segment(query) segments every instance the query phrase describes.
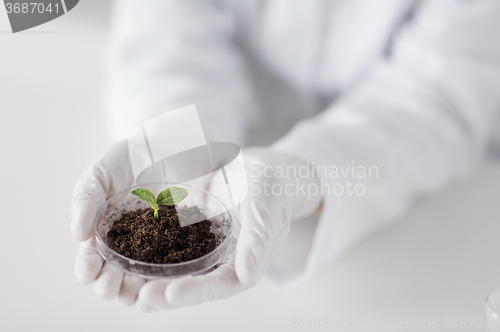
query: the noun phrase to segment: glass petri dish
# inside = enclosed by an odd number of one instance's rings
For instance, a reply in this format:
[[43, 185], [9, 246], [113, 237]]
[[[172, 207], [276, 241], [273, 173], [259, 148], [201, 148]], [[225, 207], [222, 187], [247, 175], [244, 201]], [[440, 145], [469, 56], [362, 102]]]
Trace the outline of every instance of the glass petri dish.
[[486, 300], [485, 306], [486, 314], [487, 318], [489, 322], [489, 331], [500, 331], [500, 289], [497, 289], [490, 293]]
[[[207, 191], [191, 185], [177, 184], [165, 182], [158, 182], [135, 186], [120, 192], [111, 197], [99, 208], [94, 221], [94, 228], [98, 251], [106, 262], [122, 270], [127, 274], [149, 278], [176, 278], [189, 275], [195, 275], [205, 273], [223, 263], [233, 241], [232, 230], [233, 221], [228, 209], [222, 201]], [[173, 185], [184, 188], [189, 192], [188, 197], [175, 207], [189, 207], [195, 205], [199, 207], [202, 212], [210, 217], [206, 218], [212, 223], [211, 230], [218, 237], [218, 244], [216, 249], [204, 256], [187, 262], [168, 264], [159, 264], [143, 262], [126, 257], [115, 251], [108, 246], [107, 234], [116, 220], [120, 219], [123, 213], [130, 212], [145, 207], [151, 207], [148, 203], [141, 200], [136, 196], [131, 194], [132, 189], [145, 188], [157, 194], [162, 190]]]

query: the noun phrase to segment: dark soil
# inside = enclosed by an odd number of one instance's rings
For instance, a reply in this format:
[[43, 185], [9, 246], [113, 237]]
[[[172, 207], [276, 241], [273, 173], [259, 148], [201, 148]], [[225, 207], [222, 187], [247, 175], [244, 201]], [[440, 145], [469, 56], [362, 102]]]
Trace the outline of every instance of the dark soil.
[[[210, 232], [211, 224], [196, 206], [185, 208], [180, 208], [177, 212], [174, 206], [161, 205], [159, 211], [159, 220], [154, 219], [154, 209], [146, 208], [123, 214], [122, 218], [116, 221], [108, 233], [108, 244], [110, 248], [127, 257], [137, 260], [150, 263], [178, 263], [192, 260], [203, 256], [214, 250], [218, 243], [215, 234]], [[203, 221], [183, 227], [180, 226], [177, 213], [184, 218], [195, 218]]]

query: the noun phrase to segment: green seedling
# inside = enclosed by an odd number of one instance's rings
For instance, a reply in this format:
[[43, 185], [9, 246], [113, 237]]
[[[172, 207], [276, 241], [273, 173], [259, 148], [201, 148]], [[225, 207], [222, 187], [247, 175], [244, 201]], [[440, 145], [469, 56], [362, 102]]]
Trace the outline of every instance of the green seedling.
[[187, 189], [182, 188], [173, 186], [161, 191], [156, 199], [155, 196], [150, 190], [142, 188], [135, 189], [131, 193], [137, 196], [143, 200], [148, 202], [154, 210], [154, 216], [157, 221], [159, 219], [158, 214], [159, 205], [173, 205], [178, 204], [184, 200], [188, 195]]

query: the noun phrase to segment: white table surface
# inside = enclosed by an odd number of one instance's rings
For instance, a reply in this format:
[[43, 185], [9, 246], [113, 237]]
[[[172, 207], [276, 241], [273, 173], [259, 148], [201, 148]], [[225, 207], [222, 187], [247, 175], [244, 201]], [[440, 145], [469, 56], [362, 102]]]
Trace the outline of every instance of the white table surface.
[[[68, 15], [28, 32], [14, 35], [5, 32], [9, 29], [5, 14], [0, 9], [0, 149], [2, 153], [0, 203], [0, 258], [2, 273], [0, 280], [0, 331], [296, 331], [323, 330], [328, 331], [475, 330], [467, 325], [484, 322], [484, 300], [489, 292], [500, 285], [500, 164], [487, 163], [470, 180], [434, 197], [419, 202], [411, 212], [397, 224], [374, 235], [340, 259], [325, 267], [299, 288], [286, 292], [276, 292], [262, 285], [227, 300], [155, 314], [143, 314], [135, 308], [123, 308], [118, 301], [103, 301], [94, 294], [92, 287], [79, 286], [73, 275], [73, 265], [78, 246], [69, 233], [71, 193], [76, 179], [86, 166], [109, 148], [102, 114], [103, 52], [106, 42], [106, 5], [101, 2], [83, 1]], [[447, 319], [468, 319], [466, 328], [446, 328]], [[415, 324], [413, 329], [398, 328], [398, 324]], [[308, 323], [315, 325], [319, 328], [306, 328]], [[335, 328], [336, 324], [343, 324], [345, 328]]]

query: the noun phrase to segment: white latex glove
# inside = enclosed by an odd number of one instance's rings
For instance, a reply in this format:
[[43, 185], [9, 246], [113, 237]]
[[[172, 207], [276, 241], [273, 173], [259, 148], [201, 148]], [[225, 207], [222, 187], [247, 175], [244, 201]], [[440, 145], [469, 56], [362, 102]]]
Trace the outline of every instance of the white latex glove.
[[86, 285], [96, 281], [95, 288], [96, 293], [104, 299], [113, 299], [117, 297], [126, 305], [131, 305], [135, 303], [140, 287], [145, 283], [146, 279], [127, 275], [111, 265], [106, 263], [99, 254], [96, 247], [96, 241], [94, 235], [93, 222], [98, 208], [111, 196], [134, 185], [134, 180], [128, 154], [128, 146], [126, 142], [122, 142], [114, 147], [100, 160], [85, 171], [77, 182], [73, 195], [71, 231], [74, 238], [82, 243], [76, 260], [75, 269], [76, 278], [81, 283]]
[[[283, 170], [294, 168], [298, 174], [299, 167], [305, 167], [305, 162], [265, 148], [248, 149], [243, 151], [250, 191], [246, 200], [233, 211], [235, 222], [233, 229], [238, 241], [237, 246], [232, 248], [224, 264], [208, 274], [192, 277], [185, 277], [173, 280], [159, 279], [145, 283], [145, 279], [126, 275], [103, 261], [97, 250], [93, 232], [93, 221], [98, 207], [109, 197], [120, 191], [133, 186], [134, 181], [130, 165], [126, 143], [120, 143], [82, 175], [75, 188], [72, 209], [72, 234], [78, 241], [85, 241], [82, 245], [76, 261], [75, 271], [78, 281], [86, 285], [96, 280], [95, 289], [97, 294], [104, 299], [113, 299], [117, 297], [126, 305], [133, 305], [138, 297], [141, 310], [148, 311], [173, 308], [229, 297], [254, 285], [261, 278], [269, 264], [276, 247], [284, 241], [289, 231], [290, 219], [303, 217], [311, 214], [318, 209], [321, 199], [319, 194], [312, 195], [307, 186], [314, 185], [319, 186], [319, 181], [312, 177], [277, 177], [273, 175], [281, 166]], [[283, 192], [279, 195], [273, 195], [272, 187], [275, 193]], [[214, 196], [218, 194], [212, 189]]]
[[[192, 276], [171, 280], [156, 280], [148, 282], [141, 288], [138, 299], [140, 306], [150, 311], [200, 304], [204, 302], [227, 298], [256, 284], [263, 275], [271, 260], [275, 250], [288, 236], [291, 219], [298, 219], [312, 214], [319, 208], [321, 201], [318, 179], [311, 176], [303, 178], [293, 176], [292, 168], [298, 173], [301, 166], [303, 171], [306, 166], [305, 162], [266, 148], [254, 148], [242, 150], [249, 183], [249, 196], [232, 212], [235, 222], [233, 235], [238, 238], [237, 245], [231, 249], [226, 262], [215, 270], [205, 275]], [[285, 171], [284, 176], [274, 176], [280, 169]], [[287, 168], [290, 172], [289, 177], [285, 177]], [[215, 196], [219, 195], [214, 190], [209, 188]], [[316, 190], [310, 186], [316, 186]]]

